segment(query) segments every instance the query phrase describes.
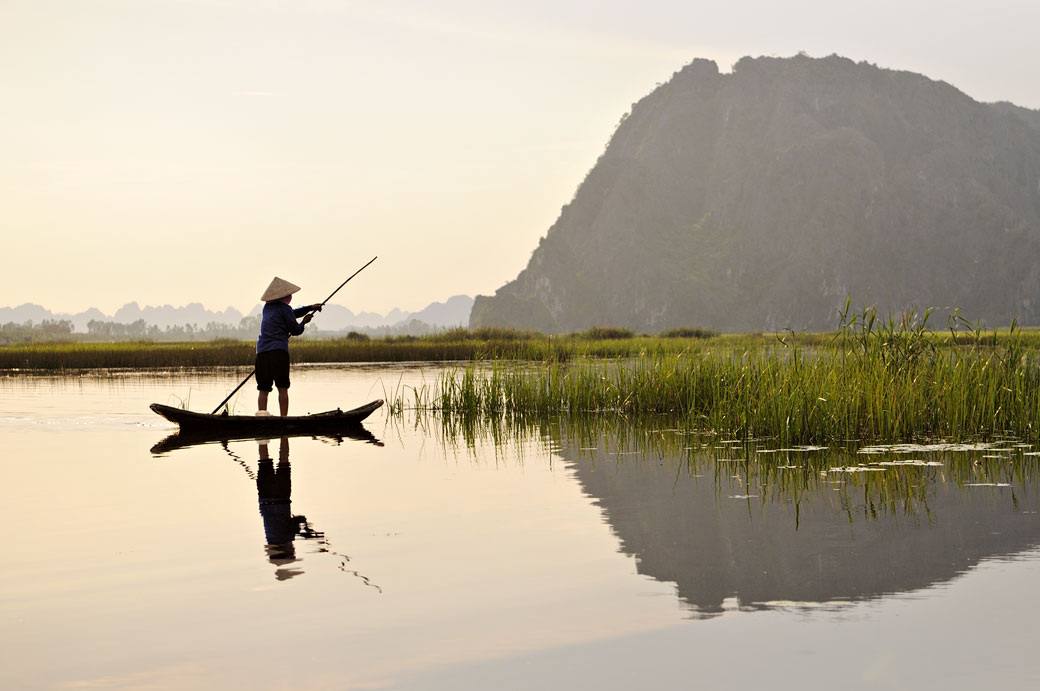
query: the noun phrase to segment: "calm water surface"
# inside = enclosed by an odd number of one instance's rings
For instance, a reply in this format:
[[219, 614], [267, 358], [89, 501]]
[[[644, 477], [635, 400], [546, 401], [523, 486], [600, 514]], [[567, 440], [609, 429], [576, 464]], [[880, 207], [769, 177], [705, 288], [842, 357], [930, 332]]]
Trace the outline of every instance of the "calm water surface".
[[[699, 437], [662, 425], [552, 423], [520, 431], [446, 430], [438, 421], [374, 414], [360, 439], [296, 438], [207, 444], [167, 451], [151, 450], [176, 430], [147, 409], [149, 402], [179, 403], [208, 412], [246, 373], [132, 374], [0, 378], [0, 444], [6, 493], [1, 505], [7, 568], [0, 575], [0, 689], [257, 689], [828, 688], [1035, 688], [1040, 681], [1035, 617], [1040, 601], [1040, 475], [1035, 449], [1009, 441], [986, 446], [782, 450], [767, 441], [749, 444]], [[439, 372], [402, 367], [313, 367], [294, 370], [293, 413], [357, 406], [398, 387], [434, 380]], [[252, 391], [236, 400], [240, 413], [253, 410]]]

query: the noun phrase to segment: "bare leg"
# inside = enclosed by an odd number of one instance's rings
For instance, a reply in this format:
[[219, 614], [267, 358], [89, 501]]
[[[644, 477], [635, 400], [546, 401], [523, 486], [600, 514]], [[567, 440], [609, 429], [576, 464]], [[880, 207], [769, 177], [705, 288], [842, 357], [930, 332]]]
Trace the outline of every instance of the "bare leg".
[[288, 389], [278, 388], [278, 398], [280, 410], [280, 414], [284, 417], [288, 415], [289, 401], [289, 394]]
[[268, 396], [269, 392], [265, 391], [259, 391], [258, 396], [258, 411], [266, 411], [268, 403]]

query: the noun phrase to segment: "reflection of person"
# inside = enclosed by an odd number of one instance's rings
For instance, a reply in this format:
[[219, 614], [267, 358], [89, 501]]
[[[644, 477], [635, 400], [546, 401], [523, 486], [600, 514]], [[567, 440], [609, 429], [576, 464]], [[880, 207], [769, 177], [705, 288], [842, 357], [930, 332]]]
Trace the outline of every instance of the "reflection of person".
[[[255, 368], [258, 393], [258, 415], [267, 415], [268, 394], [272, 391], [272, 385], [277, 386], [280, 416], [288, 416], [289, 362], [289, 336], [302, 335], [305, 325], [313, 318], [313, 312], [322, 310], [322, 305], [318, 304], [304, 306], [294, 310], [290, 307], [291, 295], [301, 289], [297, 286], [276, 276], [261, 297], [265, 303], [262, 314], [260, 334], [257, 342]], [[296, 318], [303, 316], [299, 323]]]
[[259, 467], [256, 479], [260, 512], [263, 520], [266, 539], [266, 550], [269, 561], [279, 567], [276, 571], [276, 579], [285, 580], [301, 574], [303, 570], [287, 567], [297, 561], [294, 543], [295, 538], [299, 535], [306, 538], [321, 537], [321, 534], [310, 529], [305, 516], [293, 516], [291, 509], [291, 470], [289, 460], [289, 438], [281, 438], [280, 443], [277, 468], [273, 463], [268, 450], [268, 440], [259, 441]]

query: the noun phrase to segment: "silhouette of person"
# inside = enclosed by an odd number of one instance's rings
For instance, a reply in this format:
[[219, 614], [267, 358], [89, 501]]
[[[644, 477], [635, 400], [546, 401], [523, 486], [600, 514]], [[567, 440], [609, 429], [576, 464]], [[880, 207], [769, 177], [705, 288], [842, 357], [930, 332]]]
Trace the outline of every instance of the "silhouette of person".
[[302, 574], [304, 570], [289, 566], [298, 561], [294, 541], [298, 535], [306, 539], [322, 538], [322, 533], [312, 530], [305, 516], [293, 514], [291, 508], [291, 469], [289, 459], [289, 439], [284, 437], [280, 440], [277, 467], [269, 455], [269, 440], [259, 440], [259, 467], [256, 479], [259, 507], [263, 522], [266, 540], [265, 550], [270, 562], [278, 567], [275, 573], [276, 579], [280, 581]]
[[259, 338], [256, 347], [255, 371], [258, 393], [258, 415], [267, 415], [268, 397], [273, 387], [277, 387], [280, 416], [288, 416], [290, 379], [289, 372], [289, 340], [291, 336], [300, 336], [313, 317], [314, 312], [323, 310], [321, 304], [308, 305], [295, 309], [290, 307], [292, 295], [301, 288], [279, 277], [275, 277], [260, 299], [264, 302]]

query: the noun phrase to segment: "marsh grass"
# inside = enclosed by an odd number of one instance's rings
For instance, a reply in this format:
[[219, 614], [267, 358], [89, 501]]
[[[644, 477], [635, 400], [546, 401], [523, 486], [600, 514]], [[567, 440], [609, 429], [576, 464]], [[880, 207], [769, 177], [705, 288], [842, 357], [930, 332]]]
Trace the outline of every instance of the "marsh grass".
[[816, 443], [847, 439], [902, 440], [921, 438], [993, 438], [1004, 434], [1035, 440], [1040, 409], [1040, 360], [1036, 346], [1027, 344], [1014, 327], [991, 347], [976, 336], [967, 342], [927, 329], [928, 315], [905, 314], [896, 319], [879, 320], [868, 312], [843, 320], [840, 331], [812, 344], [792, 333], [771, 343], [749, 340], [729, 344], [710, 339], [705, 346], [670, 353], [649, 348], [634, 358], [548, 360], [540, 364], [505, 361], [472, 363], [445, 371], [437, 383], [412, 392], [407, 407], [463, 416], [480, 417], [608, 413], [626, 416], [654, 414], [668, 417], [687, 429], [714, 430], [742, 438], [771, 437], [786, 443]]
[[251, 344], [238, 341], [219, 340], [206, 342], [173, 343], [147, 342], [78, 342], [0, 346], [0, 370], [42, 370], [143, 368], [235, 366], [252, 363], [254, 349]]
[[[444, 333], [421, 337], [360, 338], [348, 336], [330, 339], [294, 339], [290, 349], [294, 363], [363, 362], [453, 362], [483, 360], [508, 360], [565, 362], [572, 359], [633, 357], [700, 350], [707, 342], [719, 345], [751, 339], [768, 342], [769, 338], [761, 335], [675, 338], [636, 336], [619, 337], [613, 333], [597, 340], [586, 333], [559, 336], [505, 329], [455, 329]], [[224, 339], [178, 343], [149, 341], [36, 343], [0, 346], [0, 370], [57, 370], [103, 368], [144, 368], [248, 366], [254, 361], [254, 342]]]

